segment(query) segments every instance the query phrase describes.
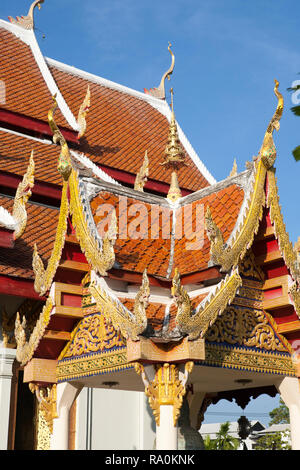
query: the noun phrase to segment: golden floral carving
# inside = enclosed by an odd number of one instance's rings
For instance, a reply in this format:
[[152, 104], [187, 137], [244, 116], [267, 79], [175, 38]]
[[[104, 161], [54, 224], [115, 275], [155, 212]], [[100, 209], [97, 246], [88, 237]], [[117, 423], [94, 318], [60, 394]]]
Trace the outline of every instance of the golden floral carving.
[[152, 381], [148, 381], [142, 364], [135, 364], [135, 369], [138, 374], [141, 375], [145, 385], [145, 393], [149, 400], [157, 426], [160, 426], [160, 406], [165, 405], [173, 405], [173, 422], [174, 428], [177, 424], [177, 423], [183, 398], [186, 392], [185, 384], [188, 376], [192, 371], [194, 363], [190, 361], [185, 364], [185, 376], [183, 380], [180, 380], [179, 373], [179, 365], [166, 363], [155, 365], [155, 376]]
[[178, 279], [178, 275], [173, 278], [173, 289], [172, 293], [175, 298], [177, 306], [176, 325], [182, 333], [188, 335], [189, 340], [196, 340], [199, 336], [203, 337], [210, 326], [215, 322], [217, 318], [231, 302], [234, 298], [238, 289], [242, 285], [242, 281], [237, 269], [236, 269], [216, 286], [213, 291], [204, 299], [194, 311], [192, 311], [190, 302], [185, 291], [180, 285]]
[[149, 175], [149, 161], [147, 151], [145, 151], [145, 153], [143, 163], [136, 176], [134, 186], [134, 190], [136, 190], [142, 192], [145, 184]]
[[26, 331], [27, 328], [25, 315], [21, 323], [19, 312], [17, 315], [15, 325], [15, 336], [17, 344], [16, 358], [20, 362], [22, 366], [26, 364], [32, 358], [35, 351], [43, 335], [48, 324], [50, 319], [50, 315], [53, 308], [54, 304], [51, 297], [48, 298], [44, 306], [33, 330], [28, 341]]
[[38, 245], [34, 244], [33, 260], [32, 264], [34, 273], [35, 275], [34, 288], [42, 297], [49, 289], [53, 280], [60, 261], [65, 242], [65, 238], [67, 231], [67, 221], [69, 212], [68, 191], [68, 185], [65, 180], [63, 184], [61, 203], [59, 217], [54, 244], [46, 270], [42, 260], [38, 253], [37, 246]]
[[261, 268], [256, 264], [255, 259], [255, 258], [252, 251], [248, 249], [248, 251], [242, 260], [240, 261], [239, 266], [239, 270], [240, 274], [246, 277], [250, 277], [261, 282], [261, 284], [264, 279], [264, 274]]
[[82, 204], [79, 189], [79, 184], [77, 172], [74, 168], [69, 179], [70, 199], [70, 211], [72, 215], [72, 222], [76, 231], [76, 235], [79, 241], [80, 246], [88, 261], [94, 270], [98, 271], [101, 276], [106, 276], [109, 269], [111, 269], [115, 261], [114, 245], [117, 237], [117, 220], [115, 210], [112, 214], [110, 226], [104, 237], [101, 241], [102, 245], [91, 232], [88, 225], [83, 205]]
[[258, 348], [270, 351], [287, 351], [286, 346], [276, 334], [273, 328], [269, 323], [269, 319], [263, 311], [249, 308], [239, 308], [235, 306], [231, 306], [226, 308], [224, 312], [208, 330], [205, 337], [207, 341], [220, 343], [224, 342], [233, 345], [238, 345]]
[[274, 228], [275, 234], [278, 241], [279, 247], [286, 265], [290, 271], [294, 280], [300, 279], [300, 270], [298, 260], [297, 253], [292, 244], [289, 238], [289, 236], [284, 223], [279, 202], [278, 192], [276, 182], [275, 174], [275, 170], [271, 169], [273, 170], [268, 171], [268, 179], [267, 202], [267, 206], [270, 211], [270, 216], [271, 222]]
[[63, 358], [75, 356], [79, 356], [84, 354], [107, 350], [117, 347], [125, 346], [123, 337], [116, 331], [111, 323], [106, 319], [104, 315], [99, 313], [97, 314], [92, 314], [83, 318], [77, 327], [72, 339], [66, 347], [66, 351], [63, 355]]

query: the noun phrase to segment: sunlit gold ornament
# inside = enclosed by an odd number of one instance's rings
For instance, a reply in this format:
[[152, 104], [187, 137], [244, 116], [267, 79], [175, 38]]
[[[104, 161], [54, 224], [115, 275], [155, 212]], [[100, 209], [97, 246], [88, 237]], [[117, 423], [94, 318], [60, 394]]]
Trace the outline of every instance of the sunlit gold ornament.
[[149, 400], [157, 426], [160, 426], [160, 407], [166, 405], [173, 405], [173, 426], [176, 427], [183, 398], [186, 392], [185, 384], [188, 376], [193, 370], [194, 363], [190, 361], [185, 364], [185, 379], [180, 381], [179, 374], [179, 365], [166, 363], [155, 365], [155, 376], [152, 381], [148, 381], [142, 364], [135, 364], [135, 369], [138, 374], [141, 375], [145, 384], [145, 393]]
[[59, 129], [54, 119], [54, 114], [57, 108], [56, 94], [52, 97], [53, 101], [53, 105], [48, 114], [48, 122], [51, 129], [53, 133], [53, 143], [61, 145], [61, 150], [59, 158], [58, 166], [58, 170], [61, 174], [64, 180], [67, 181], [71, 173], [72, 169], [70, 154], [67, 142]]
[[85, 134], [87, 125], [86, 120], [87, 113], [89, 112], [90, 106], [90, 98], [91, 94], [90, 93], [90, 89], [89, 85], [88, 85], [86, 94], [83, 102], [80, 107], [77, 120], [77, 123], [79, 127], [78, 139], [82, 138]]
[[14, 238], [15, 240], [21, 237], [26, 229], [27, 219], [26, 203], [32, 194], [32, 189], [34, 185], [34, 176], [35, 166], [33, 157], [34, 153], [32, 150], [26, 173], [24, 175], [22, 180], [18, 186], [14, 200], [12, 215], [17, 224], [17, 227], [14, 232]]
[[146, 149], [145, 153], [143, 163], [141, 167], [136, 176], [135, 182], [134, 185], [134, 190], [143, 192], [144, 188], [145, 183], [146, 184], [149, 174], [149, 161], [147, 151]]
[[271, 168], [275, 162], [276, 156], [276, 149], [273, 138], [273, 134], [274, 130], [278, 131], [280, 127], [280, 120], [282, 116], [284, 104], [283, 96], [278, 90], [279, 83], [275, 78], [274, 82], [275, 82], [274, 92], [278, 99], [278, 102], [276, 110], [269, 124], [266, 132], [264, 137], [262, 146], [260, 150], [259, 155], [267, 169]]

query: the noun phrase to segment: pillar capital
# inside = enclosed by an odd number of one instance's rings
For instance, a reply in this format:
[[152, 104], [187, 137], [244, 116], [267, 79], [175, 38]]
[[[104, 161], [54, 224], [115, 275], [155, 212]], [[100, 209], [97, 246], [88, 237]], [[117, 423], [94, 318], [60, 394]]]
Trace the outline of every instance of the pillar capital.
[[[173, 406], [173, 426], [176, 427], [183, 398], [186, 392], [185, 386], [188, 378], [188, 374], [192, 371], [194, 363], [190, 361], [183, 365], [166, 363], [160, 364], [155, 364], [152, 368], [152, 374], [150, 373], [148, 366], [146, 371], [142, 364], [136, 363], [135, 368], [136, 372], [141, 375], [145, 385], [145, 392], [147, 396], [154, 415], [157, 426], [160, 426], [160, 407], [163, 406], [169, 405]], [[149, 378], [151, 374], [153, 378]]]

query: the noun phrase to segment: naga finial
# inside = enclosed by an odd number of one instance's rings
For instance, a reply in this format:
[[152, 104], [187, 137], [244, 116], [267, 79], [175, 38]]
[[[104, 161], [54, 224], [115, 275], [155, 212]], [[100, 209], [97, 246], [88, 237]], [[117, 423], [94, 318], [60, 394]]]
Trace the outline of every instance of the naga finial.
[[183, 318], [189, 318], [191, 314], [192, 310], [192, 306], [190, 298], [187, 291], [181, 284], [180, 274], [178, 268], [175, 268], [174, 276], [172, 281], [171, 294], [177, 307], [176, 326], [180, 324]]
[[170, 81], [170, 77], [173, 72], [175, 63], [175, 57], [171, 49], [171, 44], [169, 41], [168, 47], [168, 51], [170, 52], [172, 59], [170, 68], [166, 71], [162, 77], [160, 84], [157, 88], [145, 89], [144, 90], [145, 93], [153, 96], [159, 99], [165, 99], [165, 82], [166, 78]]
[[57, 107], [56, 94], [52, 97], [53, 101], [53, 105], [48, 113], [48, 122], [51, 129], [53, 133], [53, 141], [56, 145], [59, 143], [61, 147], [61, 151], [58, 166], [58, 170], [62, 175], [65, 181], [67, 181], [71, 173], [72, 169], [69, 150], [67, 143], [61, 132], [58, 127], [54, 119], [54, 114]]
[[27, 222], [27, 217], [26, 204], [28, 200], [32, 194], [32, 189], [34, 185], [34, 176], [35, 166], [33, 157], [34, 153], [32, 149], [27, 170], [18, 186], [14, 200], [12, 215], [17, 224], [17, 227], [14, 232], [14, 238], [15, 240], [21, 237], [25, 230]]
[[145, 186], [149, 173], [149, 161], [147, 151], [146, 149], [145, 153], [143, 163], [141, 167], [136, 176], [135, 182], [134, 185], [134, 190], [140, 191], [143, 192], [144, 184]]
[[41, 7], [41, 4], [44, 3], [44, 0], [35, 0], [31, 5], [29, 9], [28, 13], [26, 16], [16, 17], [16, 19], [12, 18], [13, 17], [8, 17], [11, 23], [15, 24], [25, 29], [29, 30], [33, 30], [34, 28], [34, 10], [37, 5], [40, 11]]
[[116, 211], [115, 209], [112, 211], [110, 223], [108, 229], [104, 235], [102, 245], [102, 256], [103, 262], [106, 271], [112, 268], [115, 261], [115, 257], [114, 246], [117, 238], [118, 228]]
[[86, 116], [90, 108], [90, 98], [91, 94], [90, 93], [90, 89], [89, 85], [88, 85], [86, 94], [84, 100], [81, 105], [79, 111], [77, 121], [79, 128], [78, 139], [82, 138], [85, 134], [86, 130]]
[[208, 238], [210, 242], [210, 247], [211, 261], [217, 264], [217, 259], [219, 259], [220, 254], [223, 253], [224, 247], [224, 239], [222, 233], [220, 229], [213, 219], [209, 206], [207, 206], [205, 217], [205, 228]]
[[170, 167], [174, 170], [187, 165], [185, 161], [185, 154], [179, 139], [177, 126], [175, 118], [174, 110], [173, 97], [173, 88], [171, 88], [171, 118], [169, 126], [168, 142], [165, 149], [165, 154], [164, 159], [165, 161], [161, 164]]
[[280, 120], [282, 116], [284, 104], [284, 100], [282, 94], [278, 90], [279, 83], [275, 78], [274, 82], [275, 82], [274, 92], [278, 99], [278, 102], [276, 110], [269, 124], [264, 137], [262, 146], [260, 150], [259, 154], [263, 162], [267, 169], [271, 168], [275, 162], [276, 156], [276, 149], [273, 138], [273, 132], [274, 130], [278, 131], [280, 127]]
[[136, 296], [133, 309], [133, 313], [135, 317], [135, 319], [138, 323], [141, 331], [145, 330], [147, 326], [147, 319], [146, 310], [149, 304], [150, 290], [150, 285], [149, 281], [146, 268], [143, 273], [142, 283], [138, 292]]

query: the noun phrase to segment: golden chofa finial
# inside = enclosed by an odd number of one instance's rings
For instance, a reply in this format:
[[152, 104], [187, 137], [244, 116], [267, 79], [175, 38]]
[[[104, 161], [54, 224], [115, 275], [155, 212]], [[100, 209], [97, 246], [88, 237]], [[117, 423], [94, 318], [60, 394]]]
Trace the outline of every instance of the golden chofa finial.
[[284, 104], [283, 96], [278, 90], [279, 83], [275, 78], [274, 82], [275, 82], [274, 92], [277, 97], [278, 101], [277, 107], [275, 112], [269, 124], [266, 132], [264, 138], [262, 146], [259, 153], [260, 157], [267, 169], [271, 168], [275, 162], [276, 156], [276, 149], [273, 138], [273, 132], [274, 130], [278, 131], [280, 127], [280, 120], [282, 116]]
[[160, 84], [157, 88], [145, 89], [144, 90], [145, 93], [153, 96], [159, 99], [165, 99], [165, 82], [166, 78], [170, 81], [170, 77], [173, 72], [175, 63], [175, 57], [172, 51], [171, 50], [171, 43], [169, 42], [168, 46], [168, 50], [171, 54], [172, 60], [170, 68], [166, 71], [162, 77]]
[[27, 16], [16, 17], [16, 19], [12, 18], [13, 17], [8, 17], [11, 23], [15, 24], [25, 29], [29, 30], [33, 30], [34, 28], [34, 10], [37, 5], [40, 11], [41, 7], [41, 4], [43, 4], [45, 0], [35, 0], [31, 5], [28, 12]]

